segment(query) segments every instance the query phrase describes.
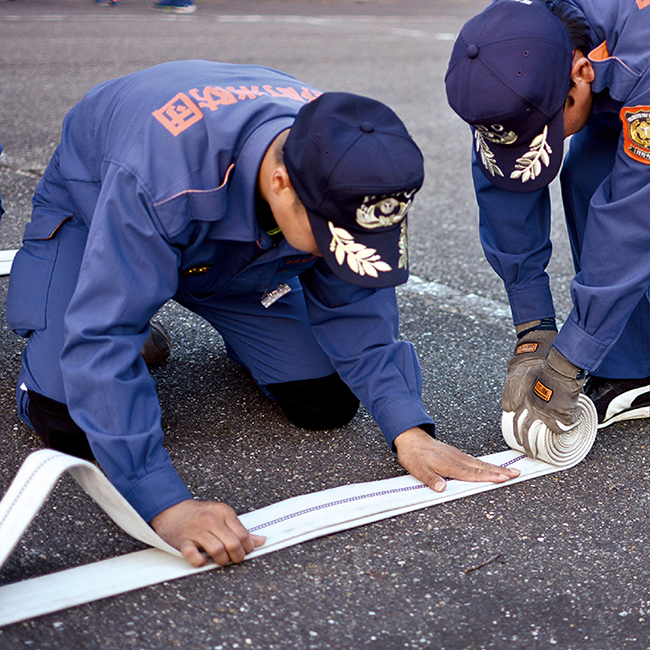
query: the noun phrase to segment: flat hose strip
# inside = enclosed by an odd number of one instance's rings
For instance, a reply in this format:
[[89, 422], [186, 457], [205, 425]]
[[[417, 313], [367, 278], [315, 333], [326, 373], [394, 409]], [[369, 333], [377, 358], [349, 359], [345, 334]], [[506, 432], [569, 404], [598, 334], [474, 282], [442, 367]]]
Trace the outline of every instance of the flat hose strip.
[[[86, 461], [51, 450], [45, 449], [33, 453], [26, 459], [0, 504], [0, 568], [23, 535], [62, 474], [67, 471], [98, 504], [125, 532], [153, 548], [0, 587], [0, 627], [122, 593], [217, 568], [213, 562], [198, 568], [191, 566], [178, 552], [163, 541], [116, 490], [96, 466]], [[593, 405], [585, 398], [581, 402], [581, 424], [558, 440], [538, 425], [534, 425], [539, 444], [531, 446], [551, 462], [528, 457], [519, 451], [510, 450], [484, 456], [483, 460], [500, 466], [516, 466], [521, 472], [520, 476], [503, 484], [448, 481], [446, 491], [438, 494], [410, 475], [377, 481], [348, 485], [291, 498], [239, 516], [249, 531], [266, 535], [266, 544], [246, 556], [247, 560], [315, 538], [556, 472], [576, 464], [587, 454], [595, 438], [597, 428]], [[512, 428], [504, 414], [504, 437], [512, 439]], [[572, 444], [574, 436], [580, 443]]]

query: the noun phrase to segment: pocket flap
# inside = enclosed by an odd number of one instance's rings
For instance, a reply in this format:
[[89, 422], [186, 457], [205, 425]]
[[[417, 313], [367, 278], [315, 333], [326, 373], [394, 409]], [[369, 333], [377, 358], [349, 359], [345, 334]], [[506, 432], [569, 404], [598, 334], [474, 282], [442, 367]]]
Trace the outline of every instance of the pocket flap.
[[61, 225], [73, 217], [70, 213], [51, 212], [47, 212], [40, 210], [34, 213], [33, 220], [26, 225], [22, 241], [45, 240], [52, 238]]

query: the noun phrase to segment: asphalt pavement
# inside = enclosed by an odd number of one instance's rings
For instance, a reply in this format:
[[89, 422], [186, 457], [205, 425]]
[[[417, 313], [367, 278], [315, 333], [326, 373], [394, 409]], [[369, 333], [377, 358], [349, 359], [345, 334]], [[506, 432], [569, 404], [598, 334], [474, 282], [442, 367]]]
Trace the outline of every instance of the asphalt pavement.
[[[614, 425], [599, 433], [594, 449], [579, 466], [560, 473], [311, 541], [247, 562], [81, 606], [0, 629], [0, 649], [281, 649], [485, 649], [642, 650], [650, 647], [650, 567], [648, 563], [648, 422]], [[90, 0], [16, 0], [0, 3], [0, 139], [6, 151], [0, 160], [0, 189], [7, 212], [0, 223], [0, 249], [18, 248], [35, 186], [57, 143], [64, 114], [95, 84], [167, 60], [199, 58], [274, 66], [325, 90], [346, 90], [375, 97], [390, 105], [403, 119], [426, 157], [426, 182], [410, 214], [411, 268], [415, 281], [399, 291], [402, 336], [416, 345], [425, 377], [424, 401], [437, 423], [439, 437], [474, 456], [506, 449], [500, 433], [500, 393], [513, 340], [503, 286], [482, 257], [469, 171], [470, 133], [446, 105], [443, 80], [454, 37], [464, 21], [486, 5], [486, 0], [199, 0], [196, 14], [175, 17], [152, 12], [147, 2], [123, 0], [117, 8], [99, 8]], [[197, 497], [227, 501], [241, 514], [289, 497], [345, 484], [397, 476], [405, 473], [364, 408], [347, 428], [312, 433], [289, 425], [278, 408], [264, 399], [247, 374], [228, 359], [219, 336], [197, 317], [171, 303], [160, 314], [175, 343], [170, 361], [153, 370], [161, 400], [167, 447], [179, 471]], [[134, 551], [143, 547], [118, 529], [70, 478], [63, 478], [0, 574], [1, 585]], [[15, 414], [14, 389], [23, 343], [6, 325], [3, 312], [9, 278], [0, 278], [0, 493], [4, 493], [24, 458], [41, 444]], [[569, 311], [570, 255], [559, 207], [553, 229], [555, 249], [550, 269], [560, 319]]]

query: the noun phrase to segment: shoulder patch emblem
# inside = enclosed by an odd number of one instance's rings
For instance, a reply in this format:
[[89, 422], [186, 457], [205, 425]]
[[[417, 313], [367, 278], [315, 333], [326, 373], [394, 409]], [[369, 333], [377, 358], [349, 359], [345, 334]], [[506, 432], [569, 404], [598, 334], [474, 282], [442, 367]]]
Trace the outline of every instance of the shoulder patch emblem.
[[650, 106], [637, 106], [635, 107], [624, 107], [620, 113], [620, 118], [622, 123], [624, 139], [624, 149], [627, 155], [637, 161], [650, 165]]

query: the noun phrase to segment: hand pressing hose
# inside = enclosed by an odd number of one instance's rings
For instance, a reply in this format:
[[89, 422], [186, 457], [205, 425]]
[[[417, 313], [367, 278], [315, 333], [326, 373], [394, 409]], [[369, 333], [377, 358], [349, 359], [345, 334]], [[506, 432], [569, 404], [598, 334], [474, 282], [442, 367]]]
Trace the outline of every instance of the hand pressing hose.
[[503, 412], [502, 431], [505, 439], [512, 448], [524, 451], [527, 455], [561, 467], [570, 467], [583, 459], [593, 444], [597, 430], [597, 415], [594, 405], [582, 392], [583, 372], [552, 347], [546, 359], [542, 361], [535, 373], [527, 373], [526, 379], [528, 386], [521, 402], [515, 409]]

